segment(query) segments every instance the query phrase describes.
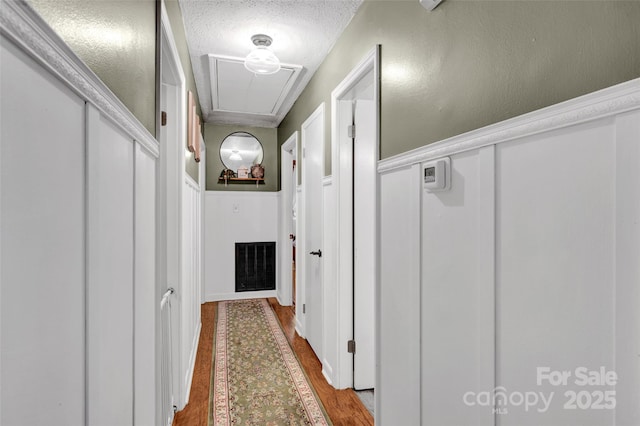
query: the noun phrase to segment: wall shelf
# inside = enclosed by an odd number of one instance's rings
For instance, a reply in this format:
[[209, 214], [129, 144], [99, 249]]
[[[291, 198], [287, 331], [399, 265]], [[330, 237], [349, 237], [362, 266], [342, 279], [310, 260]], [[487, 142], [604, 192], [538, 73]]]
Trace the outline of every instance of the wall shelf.
[[255, 183], [257, 188], [259, 184], [265, 184], [264, 178], [228, 178], [226, 179], [222, 177], [218, 178], [218, 183], [223, 183], [226, 185], [225, 186], [230, 183], [236, 184], [251, 183]]
[[224, 181], [235, 183], [240, 183], [253, 182], [260, 183], [264, 184], [264, 178], [229, 178], [225, 179], [221, 177], [220, 179], [219, 177], [219, 183], [222, 182], [226, 182]]

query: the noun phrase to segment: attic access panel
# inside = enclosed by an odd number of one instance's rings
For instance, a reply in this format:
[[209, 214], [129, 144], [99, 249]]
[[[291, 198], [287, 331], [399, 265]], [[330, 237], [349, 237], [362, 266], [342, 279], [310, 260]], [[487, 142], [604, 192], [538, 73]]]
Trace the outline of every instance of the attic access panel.
[[268, 75], [256, 75], [244, 68], [244, 58], [236, 58], [223, 56], [209, 55], [212, 103], [213, 111], [220, 111], [253, 114], [267, 116], [275, 116], [292, 89], [300, 74], [302, 67], [298, 65], [282, 64], [281, 70], [274, 74]]

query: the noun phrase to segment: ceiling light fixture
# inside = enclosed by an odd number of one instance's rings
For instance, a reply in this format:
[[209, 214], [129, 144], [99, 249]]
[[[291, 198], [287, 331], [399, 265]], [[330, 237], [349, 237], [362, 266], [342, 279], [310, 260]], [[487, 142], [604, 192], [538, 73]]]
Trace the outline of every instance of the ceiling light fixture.
[[256, 74], [266, 75], [273, 74], [279, 71], [281, 67], [279, 59], [275, 55], [269, 48], [272, 43], [272, 38], [267, 35], [261, 34], [257, 34], [250, 37], [256, 47], [245, 57], [244, 65], [246, 69]]
[[443, 0], [419, 0], [421, 5], [426, 9], [429, 11], [433, 11]]

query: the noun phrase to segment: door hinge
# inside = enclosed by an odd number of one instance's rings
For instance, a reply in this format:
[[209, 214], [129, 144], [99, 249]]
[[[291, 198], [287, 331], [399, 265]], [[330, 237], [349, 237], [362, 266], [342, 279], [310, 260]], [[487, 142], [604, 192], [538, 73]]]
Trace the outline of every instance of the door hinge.
[[305, 314], [306, 312], [306, 304], [303, 304], [302, 307], [302, 313]]
[[356, 354], [356, 344], [355, 340], [349, 340], [347, 345], [347, 349], [348, 353]]
[[355, 139], [356, 135], [356, 126], [354, 125], [349, 125], [347, 128], [348, 137], [354, 139]]
[[302, 151], [302, 157], [305, 158], [306, 158], [306, 148], [303, 148]]
[[161, 126], [166, 126], [167, 124], [167, 113], [164, 111], [162, 111], [161, 114]]

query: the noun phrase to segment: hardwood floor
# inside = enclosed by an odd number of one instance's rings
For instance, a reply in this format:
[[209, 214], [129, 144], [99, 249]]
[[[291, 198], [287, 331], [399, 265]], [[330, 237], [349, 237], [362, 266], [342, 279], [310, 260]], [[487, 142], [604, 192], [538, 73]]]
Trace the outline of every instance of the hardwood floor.
[[281, 306], [275, 298], [269, 298], [269, 302], [273, 308], [281, 323], [286, 336], [323, 404], [332, 422], [336, 425], [374, 425], [373, 418], [352, 389], [337, 390], [328, 384], [321, 371], [322, 366], [306, 339], [301, 338], [295, 331], [294, 315], [291, 307]]
[[210, 302], [201, 305], [201, 316], [202, 326], [198, 349], [197, 350], [189, 402], [185, 408], [175, 415], [173, 425], [176, 426], [208, 426], [209, 394], [211, 377], [212, 355], [214, 336], [215, 315], [217, 302]]
[[[295, 332], [293, 310], [289, 307], [281, 306], [275, 298], [268, 298], [269, 302], [281, 323], [286, 336], [300, 361], [334, 425], [373, 425], [373, 418], [361, 402], [353, 390], [336, 390], [327, 383], [321, 371], [321, 364], [306, 340], [302, 338]], [[202, 328], [196, 361], [189, 404], [181, 411], [176, 414], [174, 421], [174, 426], [207, 426], [208, 418], [209, 393], [216, 305], [215, 301], [202, 305]]]

